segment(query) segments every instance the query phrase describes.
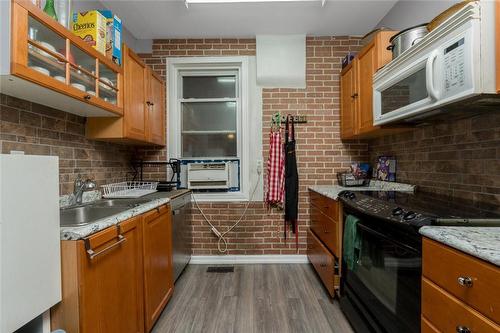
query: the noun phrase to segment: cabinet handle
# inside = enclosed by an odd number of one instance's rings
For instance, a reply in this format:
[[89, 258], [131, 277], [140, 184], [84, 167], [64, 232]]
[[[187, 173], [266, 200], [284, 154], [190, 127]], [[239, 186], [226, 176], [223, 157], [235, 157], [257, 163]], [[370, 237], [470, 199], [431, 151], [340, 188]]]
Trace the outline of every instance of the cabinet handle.
[[149, 101], [146, 101], [146, 103], [149, 107], [150, 106], [153, 104]]
[[83, 98], [88, 101], [89, 100], [91, 99], [91, 96], [89, 95], [85, 95]]
[[471, 331], [468, 327], [464, 326], [457, 326], [456, 328], [456, 332], [459, 333], [471, 333]]
[[353, 93], [355, 94], [351, 95], [351, 98], [357, 98], [358, 97], [358, 93]]
[[324, 231], [324, 233], [327, 234], [329, 233], [329, 231], [325, 226]]
[[85, 239], [85, 245], [86, 251], [90, 260], [92, 260], [98, 256], [109, 251], [122, 243], [126, 241], [126, 238], [121, 234], [119, 225], [118, 227], [117, 225], [118, 231], [117, 241], [111, 245], [97, 252], [90, 248], [90, 244], [89, 239]]
[[473, 286], [473, 282], [472, 278], [468, 277], [461, 277], [463, 276], [459, 277], [458, 278], [457, 280], [459, 285], [466, 287], [471, 287]]

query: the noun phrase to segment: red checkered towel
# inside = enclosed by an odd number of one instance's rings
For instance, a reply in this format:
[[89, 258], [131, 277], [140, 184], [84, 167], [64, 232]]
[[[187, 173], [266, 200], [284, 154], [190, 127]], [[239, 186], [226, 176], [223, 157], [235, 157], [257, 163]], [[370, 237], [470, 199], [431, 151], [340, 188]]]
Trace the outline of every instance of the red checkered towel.
[[281, 129], [275, 131], [271, 130], [270, 137], [270, 142], [269, 157], [267, 163], [267, 181], [265, 201], [268, 207], [275, 206], [283, 207], [284, 193], [284, 154], [282, 142], [282, 136]]

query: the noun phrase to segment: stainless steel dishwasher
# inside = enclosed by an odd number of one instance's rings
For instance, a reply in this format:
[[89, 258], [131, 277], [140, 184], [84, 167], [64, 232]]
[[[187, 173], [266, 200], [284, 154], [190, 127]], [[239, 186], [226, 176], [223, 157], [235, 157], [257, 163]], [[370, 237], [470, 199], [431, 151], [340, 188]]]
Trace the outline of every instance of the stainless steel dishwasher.
[[176, 197], [171, 200], [171, 206], [173, 218], [172, 231], [173, 264], [174, 274], [174, 281], [177, 280], [190, 260], [192, 252], [192, 234], [190, 210], [191, 208], [191, 192], [187, 192]]

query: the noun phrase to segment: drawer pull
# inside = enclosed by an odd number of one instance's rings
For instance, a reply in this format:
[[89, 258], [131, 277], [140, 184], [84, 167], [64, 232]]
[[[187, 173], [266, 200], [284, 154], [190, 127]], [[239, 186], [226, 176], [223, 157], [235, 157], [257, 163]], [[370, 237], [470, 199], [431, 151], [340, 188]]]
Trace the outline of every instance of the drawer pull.
[[468, 327], [464, 326], [457, 326], [456, 328], [456, 332], [459, 333], [471, 333], [471, 331]]
[[322, 263], [321, 265], [320, 263], [320, 267], [327, 267], [327, 264], [326, 263]]
[[120, 226], [119, 225], [117, 226], [118, 230], [117, 241], [111, 245], [97, 252], [96, 252], [90, 247], [90, 243], [89, 238], [85, 239], [85, 245], [86, 251], [90, 260], [92, 260], [98, 256], [107, 252], [122, 243], [126, 241], [126, 238], [121, 234], [120, 230]]
[[458, 279], [457, 280], [459, 285], [466, 287], [472, 287], [473, 283], [472, 278], [468, 277], [458, 277]]

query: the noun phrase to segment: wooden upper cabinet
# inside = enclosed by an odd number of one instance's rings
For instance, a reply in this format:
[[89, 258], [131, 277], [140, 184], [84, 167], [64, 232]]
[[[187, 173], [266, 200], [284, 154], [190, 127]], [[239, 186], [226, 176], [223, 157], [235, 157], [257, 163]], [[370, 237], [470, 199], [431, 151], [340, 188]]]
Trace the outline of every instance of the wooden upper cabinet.
[[356, 64], [356, 79], [357, 87], [356, 91], [357, 95], [357, 134], [367, 133], [374, 128], [373, 123], [373, 82], [371, 78], [376, 70], [376, 52], [375, 43], [370, 43], [368, 47], [363, 50], [358, 56]]
[[169, 205], [163, 206], [144, 215], [143, 222], [144, 237], [143, 242], [144, 272], [144, 288], [145, 310], [145, 326], [146, 332], [149, 332], [160, 315], [163, 309], [172, 295], [174, 283], [173, 276], [172, 241], [171, 212]]
[[341, 111], [340, 117], [341, 121], [341, 139], [347, 139], [353, 137], [355, 134], [355, 98], [356, 98], [354, 89], [355, 69], [356, 71], [355, 63], [353, 63], [357, 61], [355, 58], [354, 62], [349, 65], [343, 73], [341, 77], [341, 107], [340, 111]]
[[124, 45], [123, 49], [124, 83], [124, 110], [123, 117], [119, 118], [109, 118], [101, 117], [89, 118], [87, 122], [87, 137], [98, 140], [109, 141], [116, 141], [125, 143], [145, 145], [143, 144], [165, 145], [165, 86], [163, 81], [160, 76], [153, 72], [132, 49]]
[[342, 70], [341, 75], [341, 139], [367, 138], [402, 130], [400, 129], [388, 129], [373, 125], [373, 76], [375, 72], [386, 64], [392, 60], [392, 52], [386, 49], [389, 44], [389, 39], [398, 32], [392, 31], [381, 31], [375, 35], [373, 39], [366, 45], [361, 50], [351, 64]]
[[165, 123], [165, 87], [160, 76], [151, 70], [148, 70], [148, 82], [150, 94], [147, 102], [148, 110], [148, 125], [149, 131], [148, 136], [148, 140], [153, 143], [160, 145], [165, 145], [165, 132], [166, 128]]
[[144, 331], [143, 267], [142, 254], [142, 218], [138, 216], [123, 222], [117, 227], [111, 227], [97, 233], [84, 240], [74, 241], [62, 241], [62, 261], [63, 301], [51, 309], [52, 328], [60, 328], [72, 333], [139, 333]]
[[0, 20], [10, 20], [10, 52], [8, 47], [3, 48], [1, 56], [10, 59], [10, 69], [5, 68], [2, 63], [0, 92], [86, 117], [91, 116], [117, 116], [123, 114], [122, 68], [94, 49], [77, 36], [54, 20], [36, 6], [29, 1], [14, 0], [3, 6], [11, 5], [10, 16], [8, 10], [0, 14]]
[[146, 141], [147, 139], [148, 115], [147, 96], [149, 92], [148, 81], [148, 69], [142, 60], [128, 47], [124, 47], [124, 51], [125, 55], [124, 60], [125, 89], [124, 126], [124, 136], [128, 138], [135, 139], [141, 141]]

